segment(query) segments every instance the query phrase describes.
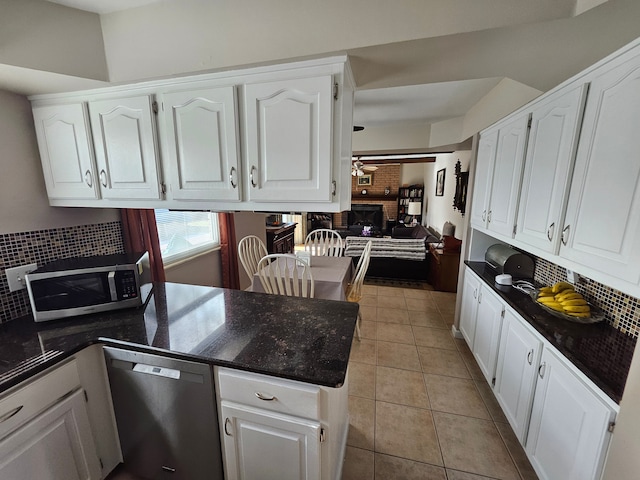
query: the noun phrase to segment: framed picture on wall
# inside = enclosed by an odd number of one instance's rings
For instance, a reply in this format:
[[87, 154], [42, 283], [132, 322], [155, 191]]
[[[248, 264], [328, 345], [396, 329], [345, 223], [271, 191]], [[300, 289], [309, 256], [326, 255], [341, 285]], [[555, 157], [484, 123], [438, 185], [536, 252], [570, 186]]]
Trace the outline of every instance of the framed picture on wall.
[[366, 174], [361, 176], [357, 177], [357, 185], [360, 186], [368, 186], [372, 185], [372, 174]]
[[445, 173], [446, 169], [442, 169], [437, 172], [436, 181], [436, 185], [435, 196], [442, 196], [444, 195]]

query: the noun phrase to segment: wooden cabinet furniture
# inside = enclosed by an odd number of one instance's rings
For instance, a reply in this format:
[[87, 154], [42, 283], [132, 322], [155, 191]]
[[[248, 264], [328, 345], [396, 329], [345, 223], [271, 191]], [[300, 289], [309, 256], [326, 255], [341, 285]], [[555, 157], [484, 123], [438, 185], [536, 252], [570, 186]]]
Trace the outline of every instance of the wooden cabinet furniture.
[[332, 122], [333, 82], [331, 75], [324, 75], [319, 77], [250, 84], [244, 86], [245, 110], [244, 130], [246, 139], [245, 184], [248, 200], [259, 202], [263, 201], [278, 202], [285, 198], [289, 201], [303, 202], [330, 202], [333, 192], [331, 168], [326, 168], [331, 164], [332, 152], [331, 144]]
[[167, 133], [164, 137], [166, 141], [166, 168], [168, 175], [167, 182], [171, 187], [171, 198], [177, 200], [220, 200], [239, 201], [241, 198], [239, 141], [236, 106], [237, 102], [235, 89], [231, 86], [168, 93], [162, 96], [163, 116]]
[[478, 161], [476, 169], [479, 176], [476, 183], [478, 187], [474, 192], [473, 208], [474, 212], [471, 217], [472, 225], [510, 237], [514, 236], [514, 230], [521, 179], [528, 130], [529, 114], [522, 114], [503, 122], [482, 134], [478, 152]]
[[436, 291], [456, 292], [457, 289], [460, 252], [446, 252], [440, 248], [436, 248], [430, 243], [429, 250], [429, 282]]
[[562, 91], [535, 105], [532, 111], [532, 123], [526, 155], [525, 165], [515, 239], [554, 254], [559, 250], [565, 208], [581, 122], [580, 117], [585, 100], [587, 89], [585, 85], [578, 85]]
[[93, 440], [85, 402], [85, 395], [81, 387], [75, 360], [56, 368], [49, 373], [11, 392], [0, 399], [0, 416], [3, 420], [0, 429], [0, 478], [44, 478], [54, 480], [78, 479], [87, 480], [102, 478], [100, 465]]
[[540, 479], [597, 480], [600, 476], [611, 434], [611, 430], [618, 408], [602, 391], [515, 311], [490, 287], [467, 267], [465, 273], [460, 328], [485, 377], [492, 387], [508, 421], [525, 449]]
[[507, 308], [503, 321], [500, 338], [498, 359], [494, 392], [497, 400], [520, 442], [524, 444], [526, 440], [536, 380], [537, 369], [544, 344], [532, 327], [510, 308]]
[[[398, 222], [411, 223], [414, 216], [412, 215], [408, 221], [405, 221], [409, 214], [409, 202], [418, 202], [423, 206], [424, 190], [424, 185], [415, 184], [408, 187], [400, 187], [398, 191], [398, 205], [397, 216], [396, 218]], [[415, 218], [418, 224], [421, 224], [422, 220], [422, 215], [416, 215]]]
[[47, 192], [50, 199], [98, 199], [98, 190], [89, 125], [88, 114], [85, 105], [80, 103], [71, 104], [33, 107], [33, 111], [36, 133]]
[[328, 388], [223, 368], [216, 368], [216, 379], [220, 405], [220, 423], [226, 480], [264, 478], [276, 478], [286, 480], [325, 480], [340, 478], [348, 428], [347, 415], [347, 383], [338, 389]]
[[294, 239], [294, 233], [297, 223], [286, 223], [279, 226], [267, 226], [266, 229], [267, 250], [269, 254], [281, 254], [294, 253], [295, 242]]
[[161, 198], [161, 190], [156, 142], [156, 133], [154, 107], [154, 99], [151, 95], [89, 101], [89, 111], [96, 157], [97, 175], [102, 199], [143, 199], [156, 200]]
[[[636, 286], [640, 285], [640, 197], [640, 164], [635, 147], [640, 119], [640, 46], [604, 65], [592, 75], [568, 202], [565, 222], [563, 227], [560, 256], [598, 272], [607, 274]], [[640, 296], [638, 287], [634, 296]]]
[[[337, 212], [349, 210], [351, 198], [351, 144], [354, 83], [346, 55], [289, 64], [190, 76], [67, 94], [31, 97], [51, 206], [63, 206], [268, 211], [307, 211]], [[81, 128], [88, 131], [89, 122], [82, 116], [88, 106], [93, 141], [87, 140]]]
[[528, 456], [540, 479], [545, 480], [561, 479], [572, 480], [600, 479], [616, 413], [607, 400], [601, 398], [602, 393], [595, 391], [590, 383], [561, 355], [549, 348], [544, 348], [538, 371], [538, 376], [526, 446]]

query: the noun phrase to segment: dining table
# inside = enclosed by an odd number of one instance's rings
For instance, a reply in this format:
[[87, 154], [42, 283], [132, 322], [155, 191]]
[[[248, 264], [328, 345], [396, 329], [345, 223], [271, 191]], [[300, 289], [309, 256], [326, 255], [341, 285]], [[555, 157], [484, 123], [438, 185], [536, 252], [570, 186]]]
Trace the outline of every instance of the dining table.
[[[310, 268], [311, 274], [314, 280], [314, 298], [330, 300], [346, 301], [346, 293], [348, 285], [353, 277], [354, 268], [351, 257], [313, 256], [310, 259]], [[253, 275], [252, 284], [249, 290], [254, 292], [265, 293], [265, 291], [259, 277], [258, 273]]]

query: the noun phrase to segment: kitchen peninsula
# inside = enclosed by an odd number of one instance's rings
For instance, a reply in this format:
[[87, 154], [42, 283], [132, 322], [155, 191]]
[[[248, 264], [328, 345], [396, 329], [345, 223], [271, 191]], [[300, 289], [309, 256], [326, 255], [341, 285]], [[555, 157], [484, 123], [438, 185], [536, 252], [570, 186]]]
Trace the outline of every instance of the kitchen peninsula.
[[[218, 408], [218, 413], [225, 410], [225, 401], [231, 400], [236, 413], [241, 401], [251, 413], [264, 412], [266, 417], [293, 422], [300, 417], [300, 424], [317, 426], [317, 447], [300, 460], [307, 472], [305, 478], [331, 479], [340, 472], [348, 428], [347, 407], [347, 369], [358, 305], [317, 299], [301, 299], [217, 288], [157, 282], [146, 304], [139, 308], [108, 312], [39, 324], [26, 317], [0, 325], [0, 393], [0, 414], [5, 414], [4, 401], [44, 371], [59, 364], [64, 366], [69, 358], [77, 359], [79, 371], [85, 362], [77, 358], [86, 350], [106, 345], [208, 364], [214, 367]], [[241, 435], [230, 436], [229, 418], [220, 419], [226, 478], [236, 478], [235, 465], [228, 465], [230, 457], [244, 466], [243, 451], [230, 452], [233, 442], [241, 441]], [[245, 387], [250, 390], [259, 385], [264, 388], [272, 384], [278, 390], [282, 403], [238, 398]], [[96, 445], [100, 451], [100, 430], [91, 424]], [[88, 391], [90, 419], [92, 392]], [[82, 383], [83, 375], [80, 371], [81, 388], [91, 390]], [[304, 402], [297, 398], [298, 394], [307, 396]], [[96, 478], [104, 478], [109, 469]]]

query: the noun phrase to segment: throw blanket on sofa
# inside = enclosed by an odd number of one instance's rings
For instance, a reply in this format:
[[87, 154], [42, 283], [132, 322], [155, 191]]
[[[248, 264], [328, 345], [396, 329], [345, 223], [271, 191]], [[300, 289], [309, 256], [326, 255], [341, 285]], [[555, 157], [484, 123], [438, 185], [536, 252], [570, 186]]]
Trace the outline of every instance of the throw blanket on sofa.
[[413, 260], [421, 261], [425, 259], [426, 253], [425, 239], [412, 239], [355, 237], [346, 237], [346, 241], [345, 256], [356, 257], [361, 256], [363, 249], [368, 241], [372, 241], [371, 257], [389, 257], [398, 259]]

